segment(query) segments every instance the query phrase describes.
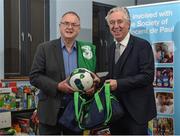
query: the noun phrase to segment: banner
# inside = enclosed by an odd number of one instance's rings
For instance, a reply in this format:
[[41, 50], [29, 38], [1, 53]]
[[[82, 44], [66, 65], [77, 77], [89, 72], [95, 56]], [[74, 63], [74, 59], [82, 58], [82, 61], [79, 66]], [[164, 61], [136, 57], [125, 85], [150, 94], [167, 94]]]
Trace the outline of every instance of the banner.
[[153, 82], [155, 92], [156, 104], [158, 114], [157, 118], [156, 118], [149, 122], [149, 134], [158, 135], [180, 135], [180, 2], [170, 2], [154, 4], [139, 6], [128, 7], [130, 12], [131, 20], [131, 33], [147, 40], [151, 43], [153, 49], [155, 61], [155, 71], [154, 84]]

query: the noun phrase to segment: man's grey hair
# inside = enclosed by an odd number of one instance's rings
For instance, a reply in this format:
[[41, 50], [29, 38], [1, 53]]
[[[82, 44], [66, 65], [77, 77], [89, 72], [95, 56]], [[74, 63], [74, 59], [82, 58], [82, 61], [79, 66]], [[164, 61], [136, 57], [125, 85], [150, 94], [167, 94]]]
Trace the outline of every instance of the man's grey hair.
[[72, 14], [76, 16], [80, 22], [80, 17], [79, 16], [76, 12], [72, 11], [67, 11], [69, 12], [64, 13], [61, 18], [61, 21], [63, 17], [68, 14]]
[[105, 18], [108, 24], [109, 22], [109, 17], [112, 13], [117, 12], [119, 11], [124, 13], [125, 15], [125, 19], [130, 22], [130, 15], [128, 9], [124, 7], [115, 7], [113, 8], [108, 12], [106, 17]]

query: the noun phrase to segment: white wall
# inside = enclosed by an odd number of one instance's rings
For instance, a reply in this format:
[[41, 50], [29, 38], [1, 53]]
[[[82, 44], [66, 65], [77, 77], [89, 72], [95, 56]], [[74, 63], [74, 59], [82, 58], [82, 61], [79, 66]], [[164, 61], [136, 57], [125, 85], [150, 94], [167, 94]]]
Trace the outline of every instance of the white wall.
[[50, 8], [50, 39], [54, 39], [59, 37], [59, 21], [61, 16], [67, 11], [71, 10], [76, 12], [80, 16], [81, 20], [81, 31], [79, 37], [78, 35], [78, 39], [86, 40], [88, 41], [92, 41], [92, 9], [93, 2], [96, 2], [114, 5], [126, 6], [130, 6], [134, 5], [134, 0], [95, 0], [53, 0], [55, 1], [51, 1]]
[[[72, 11], [76, 11], [74, 12], [78, 13], [81, 18], [81, 33], [80, 32], [81, 38], [86, 39], [89, 37], [91, 37], [91, 29], [92, 21], [89, 20], [90, 16], [92, 16], [92, 8], [91, 4], [92, 2], [88, 0], [89, 1], [81, 0], [57, 0], [55, 1], [54, 1], [53, 5], [57, 5], [53, 7], [50, 4], [50, 12], [51, 22], [49, 22], [53, 24], [50, 24], [50, 39], [53, 39], [59, 37], [59, 22], [62, 15], [66, 12], [71, 10]], [[88, 32], [85, 34], [86, 35], [81, 35], [82, 33], [82, 32], [85, 28], [87, 32], [90, 30], [90, 32]], [[56, 12], [55, 16], [54, 18], [54, 14]]]
[[0, 19], [1, 17], [0, 24], [0, 79], [3, 79], [4, 77], [4, 0], [0, 0]]

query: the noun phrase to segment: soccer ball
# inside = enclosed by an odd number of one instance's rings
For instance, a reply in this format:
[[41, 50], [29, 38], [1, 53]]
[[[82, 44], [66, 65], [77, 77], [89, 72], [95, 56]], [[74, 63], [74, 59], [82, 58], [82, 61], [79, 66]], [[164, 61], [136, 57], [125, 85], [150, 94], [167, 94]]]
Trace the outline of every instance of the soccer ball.
[[72, 88], [76, 91], [79, 91], [84, 92], [92, 87], [93, 83], [93, 77], [91, 75], [91, 71], [88, 70], [84, 68], [78, 68], [74, 70], [71, 74], [69, 79], [69, 83]]

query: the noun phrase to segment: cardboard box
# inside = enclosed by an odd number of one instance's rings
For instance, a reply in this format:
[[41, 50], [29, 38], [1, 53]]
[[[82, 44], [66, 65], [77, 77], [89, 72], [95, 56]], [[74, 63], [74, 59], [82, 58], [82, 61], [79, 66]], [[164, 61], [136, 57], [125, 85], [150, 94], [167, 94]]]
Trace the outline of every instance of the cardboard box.
[[11, 127], [11, 112], [0, 112], [0, 130], [2, 128], [6, 128]]

